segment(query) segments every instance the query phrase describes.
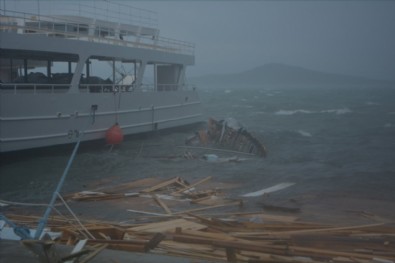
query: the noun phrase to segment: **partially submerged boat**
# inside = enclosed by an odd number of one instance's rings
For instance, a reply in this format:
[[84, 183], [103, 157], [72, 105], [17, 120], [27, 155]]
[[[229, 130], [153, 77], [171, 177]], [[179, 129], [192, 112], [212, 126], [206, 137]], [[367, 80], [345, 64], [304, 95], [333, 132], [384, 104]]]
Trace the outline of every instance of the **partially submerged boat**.
[[267, 152], [266, 148], [263, 143], [244, 128], [237, 120], [233, 118], [229, 118], [222, 120], [216, 120], [212, 118], [209, 118], [207, 124], [207, 128], [200, 130], [186, 140], [186, 145], [198, 145], [196, 144], [205, 145], [209, 144], [236, 151], [239, 153], [245, 153], [266, 157]]
[[[55, 15], [33, 14], [1, 9], [0, 27], [0, 153], [76, 142], [84, 132], [82, 141], [102, 139], [109, 128], [118, 123], [125, 135], [145, 132], [191, 124], [201, 121], [200, 99], [195, 88], [186, 85], [186, 67], [194, 64], [194, 45], [187, 42], [160, 37], [155, 21], [149, 11], [138, 10], [138, 16], [132, 14], [133, 10], [124, 6], [116, 7], [117, 13], [105, 9], [105, 15], [98, 16], [98, 10], [86, 10], [81, 7], [77, 14]], [[117, 18], [116, 22], [105, 18]]]

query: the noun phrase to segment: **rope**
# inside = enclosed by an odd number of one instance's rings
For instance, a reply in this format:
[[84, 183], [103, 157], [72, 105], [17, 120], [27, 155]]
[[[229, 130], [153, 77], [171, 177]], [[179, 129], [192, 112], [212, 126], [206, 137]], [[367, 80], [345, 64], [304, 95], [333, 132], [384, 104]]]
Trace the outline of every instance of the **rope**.
[[56, 192], [58, 193], [56, 193], [57, 195], [63, 203], [67, 209], [77, 222], [84, 231], [88, 234], [91, 239], [96, 239], [89, 231], [81, 222], [77, 217], [60, 194], [60, 193]]
[[54, 208], [53, 208], [56, 213], [63, 218], [73, 227], [82, 235], [87, 239], [88, 239], [88, 237], [84, 232], [79, 229], [77, 225], [75, 225], [72, 221], [72, 219], [70, 219], [61, 213], [58, 209]]
[[[122, 94], [120, 90], [120, 88], [118, 88], [118, 91], [115, 91], [114, 89], [113, 95], [115, 96], [113, 97], [114, 99], [115, 116], [115, 121], [117, 125], [118, 123], [118, 112], [120, 108], [121, 100], [121, 94]], [[119, 97], [118, 101], [118, 105], [117, 106], [116, 100], [116, 96], [117, 92]]]

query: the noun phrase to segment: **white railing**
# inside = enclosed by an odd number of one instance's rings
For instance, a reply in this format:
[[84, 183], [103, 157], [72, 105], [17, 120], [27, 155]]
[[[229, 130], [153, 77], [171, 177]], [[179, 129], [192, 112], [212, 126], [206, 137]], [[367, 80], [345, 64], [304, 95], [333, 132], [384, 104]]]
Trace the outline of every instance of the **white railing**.
[[94, 19], [87, 18], [87, 20], [82, 17], [67, 17], [35, 15], [31, 14], [12, 11], [5, 11], [0, 9], [2, 12], [7, 14], [7, 16], [0, 16], [0, 31], [13, 32], [24, 34], [38, 34], [45, 35], [49, 37], [56, 37], [103, 43], [114, 45], [151, 49], [173, 53], [190, 55], [194, 55], [194, 51], [195, 47], [193, 43], [167, 38], [159, 37], [157, 28], [149, 28], [135, 27], [132, 25], [123, 27], [120, 23], [109, 22], [103, 26], [101, 23], [96, 23]]
[[[122, 24], [139, 25], [154, 28], [158, 28], [158, 22], [156, 13], [152, 11], [144, 9], [132, 7], [124, 3], [114, 3], [107, 0], [103, 1], [82, 1], [68, 1], [75, 4], [67, 4], [62, 11], [63, 15], [66, 11], [67, 12], [75, 15], [96, 18], [100, 18], [109, 21], [113, 21]], [[41, 8], [41, 12], [48, 14], [55, 15], [56, 10], [53, 10], [53, 8]], [[49, 5], [45, 5], [49, 7]]]
[[[23, 13], [28, 12], [35, 16], [50, 16], [68, 15], [84, 17], [115, 22], [121, 24], [125, 24], [155, 28], [158, 28], [157, 13], [152, 11], [131, 6], [126, 2], [112, 2], [109, 0], [92, 0], [84, 1], [78, 0], [56, 1], [49, 1], [45, 0], [40, 2], [39, 0], [27, 2], [26, 4], [20, 3], [14, 0], [3, 0], [0, 6], [0, 15], [8, 16], [14, 12], [18, 12]], [[27, 5], [29, 9], [26, 8]]]
[[[35, 94], [42, 93], [68, 93], [70, 86], [70, 84], [50, 84], [28, 83], [2, 83], [0, 87], [0, 91], [3, 93], [11, 93], [15, 94], [26, 93], [31, 93]], [[85, 93], [100, 93], [123, 92], [131, 92], [135, 90], [135, 88], [133, 85], [95, 84], [80, 84], [79, 87], [80, 92]]]
[[[188, 90], [195, 90], [196, 88], [191, 85], [163, 84], [157, 84], [156, 87], [152, 84], [142, 84], [139, 89], [134, 85], [105, 84], [79, 84], [79, 91], [82, 93], [102, 93], [125, 92], [133, 92], [137, 90], [145, 92], [163, 92], [167, 91]], [[30, 93], [34, 94], [49, 93], [68, 93], [70, 86], [69, 84], [60, 84], [18, 83], [0, 83], [0, 93], [10, 93], [15, 94]]]

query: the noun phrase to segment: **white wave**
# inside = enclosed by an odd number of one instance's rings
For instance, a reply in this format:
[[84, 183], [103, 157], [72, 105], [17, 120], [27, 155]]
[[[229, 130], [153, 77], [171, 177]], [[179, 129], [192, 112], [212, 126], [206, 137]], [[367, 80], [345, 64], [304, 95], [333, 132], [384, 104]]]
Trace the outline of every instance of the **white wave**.
[[386, 128], [390, 128], [395, 126], [395, 125], [391, 123], [387, 123], [383, 126]]
[[306, 131], [300, 130], [296, 131], [301, 135], [305, 137], [312, 137], [312, 134]]
[[379, 104], [380, 103], [374, 102], [369, 101], [364, 104], [372, 106], [377, 105], [381, 105]]
[[280, 110], [276, 112], [275, 111], [275, 115], [292, 115], [300, 113], [304, 114], [323, 113], [332, 113], [340, 115], [341, 114], [345, 114], [353, 112], [350, 109], [346, 108], [342, 108], [340, 109], [332, 109], [317, 111], [313, 111], [301, 109], [293, 110]]
[[345, 114], [353, 112], [349, 109], [347, 108], [343, 108], [341, 109], [334, 109], [324, 110], [320, 112], [323, 113], [334, 113], [339, 115], [341, 114]]
[[228, 89], [223, 92], [227, 94], [228, 94], [232, 92], [232, 91]]
[[293, 115], [299, 113], [306, 113], [304, 114], [314, 113], [311, 111], [300, 109], [296, 110], [280, 110], [274, 113], [277, 115]]

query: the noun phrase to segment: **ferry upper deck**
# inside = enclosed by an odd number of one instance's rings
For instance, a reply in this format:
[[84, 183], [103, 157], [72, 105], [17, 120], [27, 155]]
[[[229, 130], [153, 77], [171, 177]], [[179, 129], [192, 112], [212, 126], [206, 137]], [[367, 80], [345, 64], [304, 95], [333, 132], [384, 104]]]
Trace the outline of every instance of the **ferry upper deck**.
[[[45, 15], [6, 10], [1, 10], [0, 23], [0, 63], [1, 67], [0, 76], [2, 83], [15, 83], [16, 76], [24, 76], [23, 83], [30, 83], [28, 70], [36, 67], [47, 68], [45, 74], [48, 78], [56, 76], [50, 71], [54, 62], [62, 62], [70, 69], [63, 71], [70, 76], [74, 74], [73, 79], [69, 83], [72, 91], [77, 92], [80, 84], [83, 67], [87, 68], [85, 77], [89, 77], [89, 66], [92, 60], [103, 61], [113, 65], [113, 72], [116, 67], [115, 63], [125, 63], [134, 64], [134, 72], [135, 86], [140, 87], [146, 65], [155, 65], [155, 70], [159, 69], [155, 76], [162, 76], [162, 81], [168, 87], [174, 87], [175, 82], [180, 85], [184, 83], [181, 77], [185, 72], [185, 66], [194, 64], [194, 44], [184, 41], [176, 40], [159, 36], [159, 30], [153, 13], [147, 10], [133, 9], [116, 12], [94, 8], [81, 4], [78, 11], [73, 14], [63, 14]], [[169, 73], [176, 76], [168, 80]], [[12, 88], [16, 90], [17, 84]], [[115, 83], [115, 78], [111, 80]]]
[[[0, 32], [12, 32], [20, 34], [36, 34], [62, 38], [80, 40], [124, 46], [143, 48], [168, 52], [179, 54], [194, 55], [194, 44], [184, 41], [167, 38], [160, 36], [155, 13], [147, 10], [138, 9], [127, 6], [126, 10], [116, 11], [80, 4], [78, 10], [62, 10], [62, 13], [71, 13], [58, 15], [60, 14], [49, 15], [37, 14], [8, 10], [4, 10], [0, 9]], [[125, 6], [118, 7], [118, 10]]]

